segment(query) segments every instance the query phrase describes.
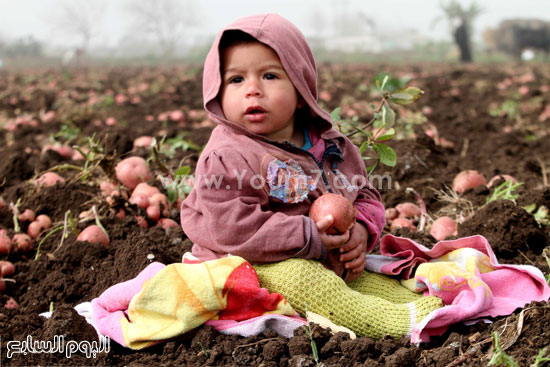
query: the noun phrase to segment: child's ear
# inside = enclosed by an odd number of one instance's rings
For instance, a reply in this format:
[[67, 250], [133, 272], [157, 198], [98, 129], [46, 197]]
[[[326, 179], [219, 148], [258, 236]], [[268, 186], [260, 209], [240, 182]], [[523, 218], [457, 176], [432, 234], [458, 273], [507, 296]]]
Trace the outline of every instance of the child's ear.
[[302, 96], [300, 95], [298, 96], [297, 107], [298, 109], [303, 108], [306, 104], [306, 103]]

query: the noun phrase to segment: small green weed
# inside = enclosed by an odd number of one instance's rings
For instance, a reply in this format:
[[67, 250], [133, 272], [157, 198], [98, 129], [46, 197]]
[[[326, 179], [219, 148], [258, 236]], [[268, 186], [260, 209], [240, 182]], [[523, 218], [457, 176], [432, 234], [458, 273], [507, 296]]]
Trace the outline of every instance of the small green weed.
[[524, 184], [520, 182], [514, 184], [511, 180], [507, 180], [495, 188], [491, 196], [487, 197], [486, 204], [487, 204], [493, 201], [500, 200], [509, 200], [515, 203], [519, 196], [513, 192], [517, 189]]
[[500, 335], [496, 332], [492, 332], [493, 342], [493, 355], [488, 364], [490, 366], [513, 367], [519, 366], [518, 362], [511, 357], [505, 353], [500, 344]]

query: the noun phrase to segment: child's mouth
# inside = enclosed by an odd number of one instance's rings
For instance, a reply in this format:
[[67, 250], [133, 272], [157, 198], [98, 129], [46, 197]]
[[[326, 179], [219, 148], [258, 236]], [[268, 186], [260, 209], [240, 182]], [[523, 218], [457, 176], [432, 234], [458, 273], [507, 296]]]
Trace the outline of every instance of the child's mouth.
[[262, 108], [258, 106], [253, 106], [246, 109], [245, 115], [248, 120], [253, 122], [257, 122], [262, 120], [264, 119], [266, 115], [266, 111]]

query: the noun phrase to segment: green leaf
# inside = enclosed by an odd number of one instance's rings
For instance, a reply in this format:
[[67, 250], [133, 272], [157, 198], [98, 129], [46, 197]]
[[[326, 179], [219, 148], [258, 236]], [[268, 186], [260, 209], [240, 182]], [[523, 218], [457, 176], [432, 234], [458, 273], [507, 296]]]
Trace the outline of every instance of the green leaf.
[[395, 134], [395, 130], [394, 128], [390, 128], [390, 129], [386, 131], [382, 134], [377, 137], [376, 139], [377, 143], [379, 141], [383, 141], [387, 140], [392, 139]]
[[379, 89], [383, 91], [389, 78], [389, 76], [387, 73], [384, 78], [380, 87], [381, 88]]
[[359, 149], [360, 151], [361, 156], [369, 146], [370, 145], [368, 141], [366, 141], [362, 143]]
[[420, 89], [415, 87], [407, 87], [398, 90], [390, 94], [389, 98], [391, 102], [401, 105], [409, 105], [416, 101], [424, 92]]
[[177, 177], [188, 175], [189, 175], [190, 171], [191, 171], [191, 167], [186, 165], [186, 166], [179, 167], [174, 173], [174, 176]]
[[536, 204], [534, 203], [528, 205], [523, 207], [523, 209], [525, 209], [529, 214], [530, 212], [530, 214], [534, 212], [536, 208]]
[[373, 149], [378, 152], [380, 161], [384, 164], [388, 166], [392, 167], [396, 165], [397, 157], [396, 152], [389, 146], [385, 144], [381, 143], [378, 143], [373, 145]]
[[340, 113], [341, 111], [341, 107], [336, 107], [331, 113], [331, 117], [332, 121], [336, 122], [341, 121]]
[[385, 104], [382, 109], [382, 115], [383, 119], [384, 127], [388, 128], [393, 126], [395, 122], [395, 113], [392, 108]]
[[376, 119], [373, 124], [373, 127], [377, 129], [381, 128], [385, 126], [384, 121], [381, 119]]

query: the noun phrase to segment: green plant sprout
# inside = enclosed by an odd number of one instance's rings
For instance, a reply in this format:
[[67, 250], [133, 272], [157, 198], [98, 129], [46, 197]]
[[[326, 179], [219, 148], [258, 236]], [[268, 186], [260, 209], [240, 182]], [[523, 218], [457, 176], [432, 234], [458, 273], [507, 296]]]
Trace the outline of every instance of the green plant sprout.
[[79, 180], [86, 182], [90, 177], [94, 173], [100, 168], [108, 171], [108, 166], [106, 162], [110, 159], [103, 153], [104, 151], [98, 139], [96, 139], [94, 134], [92, 137], [88, 137], [87, 140], [89, 150], [86, 152], [80, 147], [76, 145], [72, 147], [77, 150], [85, 159], [83, 166], [72, 164], [65, 164], [57, 165], [49, 169], [49, 171], [59, 171], [67, 169], [79, 171], [79, 172], [73, 179], [74, 181]]
[[550, 353], [546, 358], [545, 356], [547, 353], [547, 348], [542, 348], [544, 349], [539, 350], [539, 352], [535, 359], [534, 363], [530, 365], [532, 366], [530, 367], [540, 367], [543, 362], [549, 362], [550, 360]]
[[191, 192], [192, 188], [193, 177], [194, 176], [190, 175], [191, 167], [189, 166], [182, 166], [177, 169], [174, 173], [174, 178], [170, 180], [162, 180], [163, 185], [167, 191], [167, 196], [171, 204], [177, 201], [178, 198], [183, 199]]
[[[542, 255], [545, 259], [549, 268], [550, 268], [550, 247], [546, 247], [542, 252]], [[549, 284], [550, 286], [550, 271], [546, 276], [545, 278], [548, 285]]]
[[61, 240], [56, 250], [61, 247], [65, 239], [68, 238], [69, 230], [72, 230], [76, 237], [79, 233], [76, 226], [76, 222], [70, 210], [66, 210], [63, 223], [55, 226], [50, 229], [40, 241], [37, 247], [37, 251], [34, 260], [37, 260], [40, 254], [40, 250], [42, 245], [47, 239], [58, 231], [63, 230]]
[[77, 140], [81, 134], [81, 132], [79, 128], [73, 124], [68, 122], [61, 126], [59, 131], [54, 134], [50, 135], [49, 140], [53, 142], [57, 142], [57, 139], [60, 138], [66, 143], [70, 143]]
[[11, 212], [12, 210], [13, 215], [12, 220], [13, 218], [14, 228], [14, 232], [18, 233], [21, 230], [18, 218], [19, 213], [19, 209], [18, 209], [21, 203], [21, 198], [18, 198], [17, 202], [15, 204], [11, 203], [9, 204]]
[[186, 134], [179, 134], [175, 137], [164, 140], [166, 144], [160, 152], [170, 158], [174, 157], [178, 149], [180, 149], [184, 152], [191, 150], [197, 151], [201, 150], [200, 146], [196, 145], [196, 144], [189, 140], [185, 139]]
[[493, 117], [498, 117], [502, 115], [506, 115], [510, 119], [519, 122], [521, 121], [521, 116], [519, 111], [519, 107], [517, 102], [513, 100], [505, 100], [501, 105], [497, 107], [493, 107], [489, 109], [489, 114]]
[[[351, 138], [354, 134], [361, 134], [362, 138], [362, 142], [359, 146], [360, 153], [365, 161], [375, 159], [375, 163], [367, 168], [368, 174], [370, 174], [377, 168], [380, 163], [391, 167], [395, 166], [397, 159], [396, 152], [389, 146], [382, 142], [392, 139], [396, 133], [393, 127], [395, 123], [395, 113], [389, 104], [391, 103], [404, 106], [409, 105], [416, 101], [424, 92], [420, 89], [415, 87], [403, 87], [394, 79], [390, 79], [389, 75], [385, 74], [382, 79], [379, 77], [375, 78], [375, 83], [378, 90], [381, 95], [382, 99], [377, 107], [371, 104], [374, 114], [370, 121], [363, 124], [358, 122], [356, 117], [350, 120], [343, 120], [340, 116], [341, 108], [336, 108], [331, 114], [332, 119], [342, 132], [351, 131], [346, 135]], [[365, 154], [367, 150], [374, 153], [374, 157], [368, 154]]]
[[519, 196], [513, 192], [517, 189], [524, 184], [520, 182], [514, 183], [508, 179], [501, 184], [495, 188], [491, 196], [487, 197], [486, 204], [487, 204], [493, 201], [502, 200], [509, 200], [515, 203]]
[[550, 213], [549, 208], [543, 205], [538, 208], [535, 213], [536, 206], [537, 207], [535, 203], [534, 203], [523, 207], [528, 213], [529, 213], [533, 215], [539, 226], [540, 228], [544, 225], [546, 226], [550, 226]]
[[[317, 346], [312, 336], [312, 332], [309, 320], [308, 320], [306, 325], [303, 326], [304, 330], [305, 330], [306, 334], [310, 340], [310, 342], [312, 350], [312, 354], [317, 367], [319, 366], [319, 358]], [[308, 309], [307, 304], [306, 307], [306, 314], [307, 316]]]
[[199, 346], [200, 346], [203, 353], [205, 354], [206, 358], [209, 358], [209, 355], [205, 347], [202, 342], [199, 341]]
[[514, 359], [507, 354], [505, 352], [502, 348], [500, 344], [500, 336], [496, 331], [491, 333], [493, 340], [493, 349], [494, 349], [492, 357], [487, 365], [491, 366], [514, 367], [520, 365]]

